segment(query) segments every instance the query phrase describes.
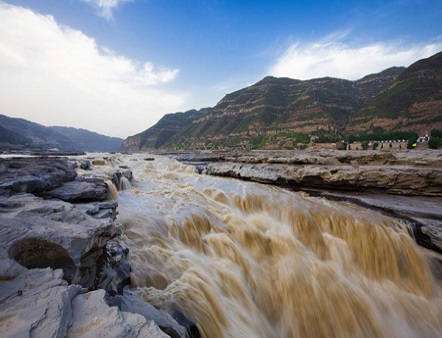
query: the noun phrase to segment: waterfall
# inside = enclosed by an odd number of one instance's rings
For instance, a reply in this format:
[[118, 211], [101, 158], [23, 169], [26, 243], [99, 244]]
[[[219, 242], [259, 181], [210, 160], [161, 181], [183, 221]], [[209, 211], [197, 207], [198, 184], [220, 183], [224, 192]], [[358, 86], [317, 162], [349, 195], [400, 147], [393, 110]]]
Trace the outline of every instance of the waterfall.
[[433, 276], [426, 256], [409, 235], [407, 224], [373, 211], [342, 202], [333, 202], [265, 185], [197, 174], [195, 170], [167, 158], [159, 158], [150, 162], [140, 160], [129, 163], [137, 176], [134, 188], [121, 195], [119, 201], [119, 220], [123, 226], [123, 240], [130, 249], [128, 258], [132, 267], [132, 286], [141, 297], [160, 308], [175, 300], [195, 320], [203, 337], [439, 337], [442, 330], [442, 282]]
[[132, 188], [131, 184], [129, 180], [129, 179], [124, 176], [121, 176], [119, 180], [119, 190], [128, 190]]
[[97, 166], [104, 166], [106, 165], [106, 161], [102, 159], [95, 159], [91, 161], [92, 165]]
[[114, 183], [110, 180], [106, 180], [106, 182], [108, 193], [108, 198], [112, 200], [118, 199], [118, 192], [116, 187]]

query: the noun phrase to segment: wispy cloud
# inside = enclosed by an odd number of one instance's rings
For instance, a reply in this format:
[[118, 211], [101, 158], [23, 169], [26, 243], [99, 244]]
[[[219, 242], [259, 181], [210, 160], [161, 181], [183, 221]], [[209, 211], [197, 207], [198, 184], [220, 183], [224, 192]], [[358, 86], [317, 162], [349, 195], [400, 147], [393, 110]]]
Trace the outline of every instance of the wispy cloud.
[[134, 0], [80, 0], [91, 5], [96, 8], [98, 15], [99, 15], [109, 20], [112, 18], [112, 13], [117, 7], [126, 3], [132, 2]]
[[386, 42], [373, 43], [355, 46], [344, 41], [349, 32], [339, 32], [335, 34], [331, 34], [317, 42], [305, 43], [299, 41], [290, 45], [269, 70], [269, 74], [280, 77], [289, 77], [299, 79], [308, 79], [327, 76], [343, 78], [353, 80], [358, 79], [368, 74], [378, 72], [393, 66], [408, 66], [419, 59], [428, 57], [442, 50], [442, 42], [438, 42], [416, 45], [404, 46], [396, 43]]
[[22, 117], [44, 124], [59, 124], [86, 128], [112, 135], [126, 136], [143, 130], [156, 122], [162, 115], [178, 110], [184, 103], [186, 94], [166, 92], [163, 87], [175, 79], [179, 73], [178, 69], [159, 67], [150, 62], [140, 62], [99, 47], [94, 39], [77, 30], [58, 24], [53, 17], [41, 15], [25, 8], [0, 3], [0, 83], [0, 104], [3, 114]]

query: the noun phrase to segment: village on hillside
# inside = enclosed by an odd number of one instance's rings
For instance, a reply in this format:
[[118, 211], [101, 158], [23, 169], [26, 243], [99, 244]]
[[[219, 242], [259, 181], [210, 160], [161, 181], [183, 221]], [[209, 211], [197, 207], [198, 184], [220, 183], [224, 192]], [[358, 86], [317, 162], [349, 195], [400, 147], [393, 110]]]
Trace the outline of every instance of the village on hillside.
[[316, 149], [348, 150], [379, 150], [386, 149], [384, 150], [393, 149], [429, 149], [429, 142], [431, 138], [427, 133], [423, 136], [419, 136], [417, 140], [411, 143], [407, 140], [403, 139], [383, 140], [357, 141], [350, 143], [344, 141], [328, 143], [316, 143], [314, 142], [309, 145], [309, 148]]

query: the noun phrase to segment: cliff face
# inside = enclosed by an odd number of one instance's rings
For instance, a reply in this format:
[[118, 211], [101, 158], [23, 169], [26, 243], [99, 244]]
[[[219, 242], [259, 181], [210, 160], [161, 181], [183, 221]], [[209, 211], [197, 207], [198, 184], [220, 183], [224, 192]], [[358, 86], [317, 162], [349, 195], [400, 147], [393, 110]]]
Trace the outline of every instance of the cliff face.
[[442, 53], [439, 53], [429, 58], [421, 60], [415, 63], [402, 72], [388, 87], [385, 91], [374, 97], [367, 105], [356, 111], [352, 114], [346, 127], [346, 132], [357, 132], [363, 130], [369, 130], [376, 127], [380, 127], [387, 130], [414, 130], [421, 134], [430, 131], [435, 128], [439, 129], [442, 128]]
[[226, 95], [215, 107], [197, 111], [166, 115], [156, 125], [141, 133], [128, 138], [123, 145], [123, 150], [174, 149], [212, 149], [233, 147], [279, 149], [296, 147], [300, 143], [308, 143], [308, 135], [329, 134], [338, 133], [345, 134], [365, 132], [379, 127], [388, 130], [412, 130], [423, 132], [442, 127], [442, 99], [441, 88], [442, 52], [428, 59], [419, 61], [408, 68], [393, 67], [377, 74], [372, 74], [356, 81], [351, 81], [334, 78], [322, 78], [303, 81], [286, 78], [267, 77], [253, 85]]
[[209, 109], [202, 109], [200, 110], [191, 110], [184, 113], [167, 114], [155, 125], [141, 133], [127, 138], [122, 145], [122, 150], [129, 151], [136, 151], [144, 149], [157, 149], [167, 144], [176, 135], [180, 133], [183, 129], [192, 124], [195, 119], [206, 114]]

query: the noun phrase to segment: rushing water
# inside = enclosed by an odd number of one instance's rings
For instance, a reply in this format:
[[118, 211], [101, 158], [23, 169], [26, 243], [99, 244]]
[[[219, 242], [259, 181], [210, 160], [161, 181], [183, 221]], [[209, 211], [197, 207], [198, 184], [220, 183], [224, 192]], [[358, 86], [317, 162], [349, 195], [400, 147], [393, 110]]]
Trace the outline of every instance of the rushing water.
[[123, 241], [130, 249], [129, 260], [132, 267], [132, 285], [144, 299], [158, 306], [170, 300], [176, 301], [197, 321], [200, 331], [206, 338], [219, 337], [440, 337], [442, 332], [442, 297], [440, 281], [434, 279], [423, 254], [410, 237], [406, 225], [378, 213], [348, 204], [313, 198], [274, 187], [228, 179], [198, 175], [195, 169], [164, 157], [156, 157], [154, 161], [145, 161], [140, 157], [127, 162], [133, 171], [135, 181], [132, 189], [119, 192], [119, 219], [124, 228]]

